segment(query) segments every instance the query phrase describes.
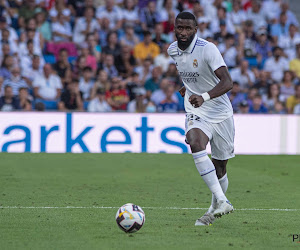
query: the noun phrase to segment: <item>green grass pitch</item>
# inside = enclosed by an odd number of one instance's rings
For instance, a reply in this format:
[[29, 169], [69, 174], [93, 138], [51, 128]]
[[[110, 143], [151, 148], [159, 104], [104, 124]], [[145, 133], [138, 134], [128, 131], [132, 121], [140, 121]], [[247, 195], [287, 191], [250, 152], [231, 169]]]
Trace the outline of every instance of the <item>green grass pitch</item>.
[[[238, 156], [228, 162], [229, 186], [227, 196], [236, 208], [234, 213], [224, 216], [209, 227], [194, 227], [195, 220], [204, 213], [205, 209], [175, 209], [179, 208], [207, 208], [211, 200], [209, 191], [196, 170], [191, 155], [143, 154], [127, 154], [1, 154], [0, 177], [0, 249], [183, 249], [286, 249], [300, 247], [300, 243], [293, 242], [292, 234], [300, 234], [300, 187], [299, 183], [300, 171], [300, 156]], [[142, 229], [134, 234], [126, 234], [117, 227], [115, 220], [116, 208], [128, 202], [134, 203], [145, 209], [146, 221]], [[249, 210], [254, 208], [263, 209], [296, 209], [287, 211], [273, 210]]]

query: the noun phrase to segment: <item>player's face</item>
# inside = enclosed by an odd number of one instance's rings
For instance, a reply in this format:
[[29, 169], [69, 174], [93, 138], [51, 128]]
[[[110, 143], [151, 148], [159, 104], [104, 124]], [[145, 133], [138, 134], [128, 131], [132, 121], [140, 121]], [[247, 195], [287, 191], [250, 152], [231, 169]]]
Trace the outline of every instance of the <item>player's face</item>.
[[185, 50], [191, 43], [197, 31], [197, 27], [194, 22], [193, 20], [185, 19], [177, 19], [175, 23], [175, 34], [178, 41], [178, 45], [180, 49]]

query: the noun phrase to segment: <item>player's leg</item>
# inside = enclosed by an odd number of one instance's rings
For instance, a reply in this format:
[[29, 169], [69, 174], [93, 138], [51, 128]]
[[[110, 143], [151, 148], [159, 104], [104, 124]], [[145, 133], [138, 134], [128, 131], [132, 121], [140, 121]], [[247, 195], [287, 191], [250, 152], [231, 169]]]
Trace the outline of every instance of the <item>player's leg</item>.
[[193, 128], [188, 131], [186, 136], [191, 148], [192, 153], [196, 167], [199, 173], [210, 190], [215, 196], [218, 201], [221, 200], [226, 201], [227, 199], [224, 194], [221, 187], [216, 174], [214, 165], [208, 156], [206, 151], [206, 147], [210, 138], [199, 128]]
[[[228, 188], [228, 181], [226, 168], [228, 160], [221, 160], [213, 159], [212, 157], [212, 161], [216, 169], [216, 172], [219, 182], [224, 193], [225, 195]], [[213, 213], [216, 208], [217, 204], [217, 200], [213, 193], [212, 195], [212, 202], [208, 212]]]

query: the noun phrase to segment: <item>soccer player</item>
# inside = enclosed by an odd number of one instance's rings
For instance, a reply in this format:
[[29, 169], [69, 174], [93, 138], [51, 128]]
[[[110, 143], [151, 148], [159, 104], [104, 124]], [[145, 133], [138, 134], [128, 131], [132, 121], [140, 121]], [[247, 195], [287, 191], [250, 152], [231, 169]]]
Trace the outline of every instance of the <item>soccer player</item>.
[[[184, 99], [186, 114], [186, 138], [187, 142], [190, 146], [196, 167], [206, 184], [212, 193], [212, 202], [207, 212], [200, 218], [196, 221], [195, 225], [209, 225], [213, 223], [215, 219], [234, 210], [232, 205], [228, 200], [225, 195], [228, 185], [228, 180], [226, 170], [227, 161], [234, 156], [234, 131], [233, 110], [229, 99], [226, 94], [232, 88], [233, 84], [225, 63], [217, 47], [212, 43], [197, 37], [197, 23], [194, 15], [188, 12], [180, 12], [176, 18], [175, 23], [175, 33], [177, 40], [170, 45], [168, 49], [168, 54], [174, 59], [177, 68], [184, 84], [180, 92]], [[212, 160], [207, 156], [206, 147], [209, 141], [211, 146], [211, 156]]]

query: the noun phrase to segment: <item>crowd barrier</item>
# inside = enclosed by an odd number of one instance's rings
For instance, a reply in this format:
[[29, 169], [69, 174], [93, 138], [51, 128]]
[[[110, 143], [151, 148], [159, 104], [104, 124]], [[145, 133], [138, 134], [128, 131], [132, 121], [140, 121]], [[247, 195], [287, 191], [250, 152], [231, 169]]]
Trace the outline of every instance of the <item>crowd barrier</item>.
[[[138, 153], [142, 152], [153, 153], [186, 153], [190, 152], [188, 145], [184, 143], [185, 135], [184, 129], [185, 123], [185, 114], [139, 114], [117, 113], [73, 113], [51, 112], [46, 113], [32, 112], [14, 112], [10, 113], [0, 112], [0, 152], [28, 152], [37, 153], [41, 152], [54, 153], [64, 153], [68, 152], [77, 153], [87, 152], [96, 153], [106, 152], [113, 153], [129, 152]], [[235, 154], [300, 154], [300, 116], [290, 115], [234, 115], [236, 131], [235, 142]], [[210, 151], [209, 145], [206, 150]]]

